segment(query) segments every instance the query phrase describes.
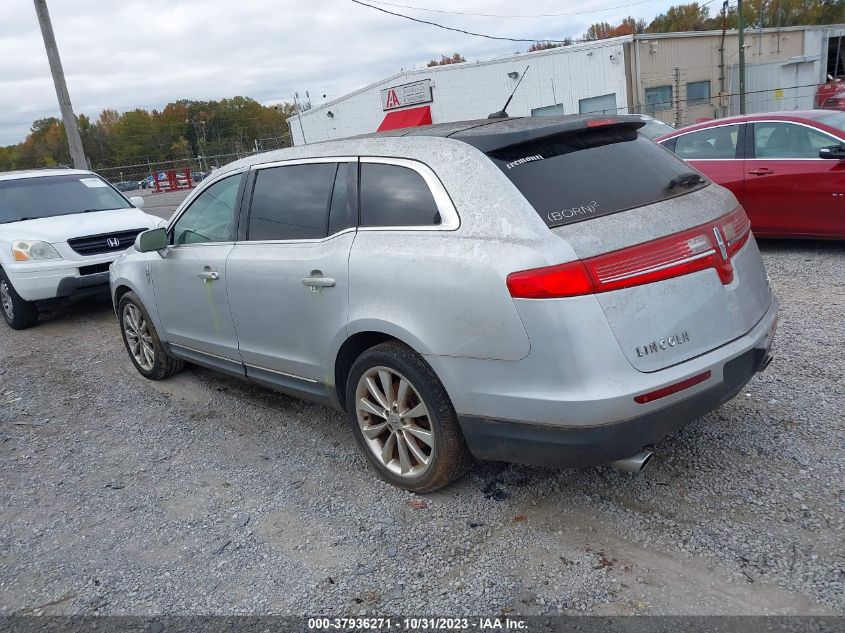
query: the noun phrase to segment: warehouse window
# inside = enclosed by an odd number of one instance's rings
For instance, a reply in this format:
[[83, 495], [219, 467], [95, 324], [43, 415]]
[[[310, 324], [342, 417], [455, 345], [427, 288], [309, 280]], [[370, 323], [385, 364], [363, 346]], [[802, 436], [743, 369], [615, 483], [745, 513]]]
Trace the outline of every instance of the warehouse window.
[[687, 83], [687, 102], [689, 106], [702, 105], [710, 103], [711, 98], [710, 89], [710, 81], [702, 81], [698, 82]]
[[615, 93], [608, 94], [579, 100], [579, 112], [582, 114], [615, 114], [617, 110], [616, 96]]
[[563, 104], [556, 104], [547, 106], [531, 109], [531, 116], [553, 116], [564, 115], [565, 113]]
[[361, 226], [423, 226], [440, 225], [441, 219], [437, 205], [427, 184], [421, 175], [412, 169], [395, 165], [371, 163], [363, 163], [361, 165], [360, 190]]
[[647, 88], [645, 90], [645, 100], [647, 111], [651, 113], [659, 111], [669, 110], [672, 106], [672, 85], [662, 86]]
[[320, 239], [326, 237], [330, 199], [337, 167], [337, 163], [317, 163], [262, 169], [257, 173], [250, 213], [247, 239], [252, 241], [267, 240]]

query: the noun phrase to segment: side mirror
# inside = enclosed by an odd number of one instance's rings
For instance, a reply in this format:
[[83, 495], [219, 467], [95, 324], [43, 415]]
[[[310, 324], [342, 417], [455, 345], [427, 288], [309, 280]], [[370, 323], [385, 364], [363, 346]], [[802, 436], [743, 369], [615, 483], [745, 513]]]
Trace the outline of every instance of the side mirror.
[[145, 204], [144, 198], [140, 196], [133, 196], [128, 199], [134, 206], [140, 209], [144, 208]]
[[168, 247], [168, 238], [166, 228], [155, 228], [140, 233], [136, 238], [134, 248], [140, 252], [146, 252], [159, 251]]
[[842, 145], [823, 148], [819, 149], [819, 158], [824, 159], [836, 159], [841, 160], [845, 159], [845, 144], [840, 144]]

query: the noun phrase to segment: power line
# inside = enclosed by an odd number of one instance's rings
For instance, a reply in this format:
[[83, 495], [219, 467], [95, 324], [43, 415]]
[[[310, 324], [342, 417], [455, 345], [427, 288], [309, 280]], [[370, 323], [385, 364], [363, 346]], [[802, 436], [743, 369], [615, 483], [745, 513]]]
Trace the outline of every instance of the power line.
[[544, 38], [524, 39], [490, 35], [447, 26], [434, 22], [417, 18], [400, 13], [395, 12], [357, 0], [350, 0], [352, 2], [377, 11], [416, 22], [459, 33], [472, 36], [495, 40], [505, 41], [534, 43], [539, 41], [563, 44], [568, 44], [570, 40], [556, 40]]
[[612, 7], [583, 11], [556, 13], [534, 14], [492, 14], [476, 12], [466, 12], [427, 8], [395, 3], [387, 2], [380, 0], [369, 0], [374, 4], [407, 9], [422, 11], [433, 13], [478, 17], [501, 18], [522, 18], [529, 19], [547, 17], [561, 17], [581, 15], [604, 12], [644, 4], [652, 0], [640, 0]]

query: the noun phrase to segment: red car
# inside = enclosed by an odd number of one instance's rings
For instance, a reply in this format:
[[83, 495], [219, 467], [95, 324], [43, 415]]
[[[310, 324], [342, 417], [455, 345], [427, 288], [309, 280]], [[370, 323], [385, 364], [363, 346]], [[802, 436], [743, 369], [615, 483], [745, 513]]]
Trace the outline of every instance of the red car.
[[818, 88], [815, 99], [815, 107], [823, 109], [845, 110], [845, 79], [841, 78], [832, 79]]
[[754, 233], [760, 237], [791, 237], [825, 239], [845, 239], [845, 112], [826, 110], [812, 110], [756, 114], [719, 119], [679, 129], [656, 140], [698, 169], [713, 181], [731, 190], [742, 204], [751, 220]]

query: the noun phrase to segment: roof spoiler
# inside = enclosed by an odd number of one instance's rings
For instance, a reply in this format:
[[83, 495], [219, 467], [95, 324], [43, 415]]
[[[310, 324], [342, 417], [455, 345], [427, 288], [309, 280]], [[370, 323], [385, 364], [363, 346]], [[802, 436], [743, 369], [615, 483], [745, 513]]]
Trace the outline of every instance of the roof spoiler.
[[478, 128], [478, 133], [459, 134], [454, 137], [472, 145], [485, 153], [527, 143], [535, 142], [569, 133], [578, 132], [591, 129], [619, 127], [639, 129], [647, 123], [638, 116], [626, 115], [611, 115], [609, 116], [590, 116], [571, 118], [540, 127], [524, 130], [503, 131], [484, 134], [486, 125]]

